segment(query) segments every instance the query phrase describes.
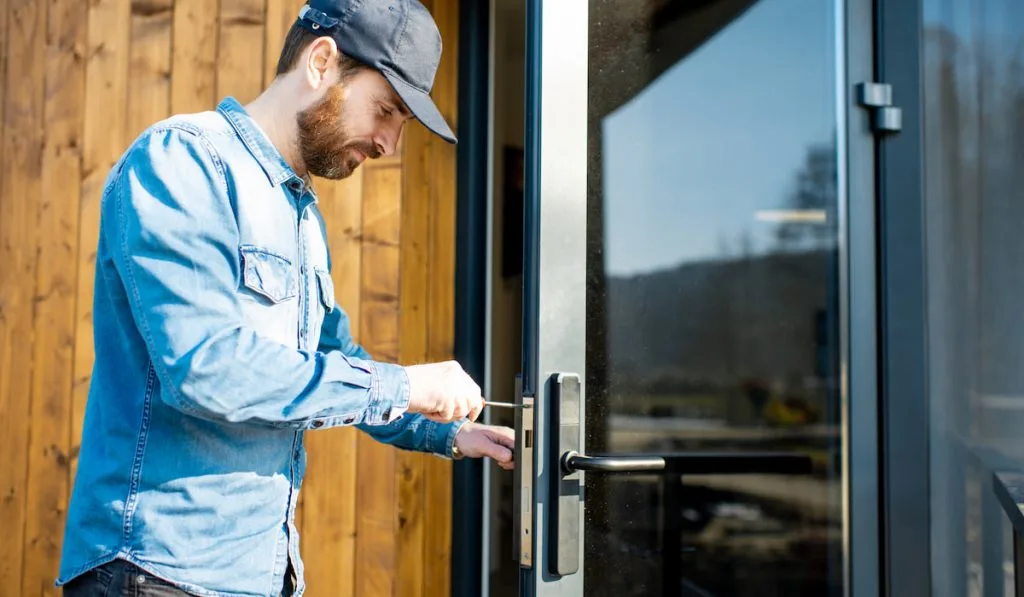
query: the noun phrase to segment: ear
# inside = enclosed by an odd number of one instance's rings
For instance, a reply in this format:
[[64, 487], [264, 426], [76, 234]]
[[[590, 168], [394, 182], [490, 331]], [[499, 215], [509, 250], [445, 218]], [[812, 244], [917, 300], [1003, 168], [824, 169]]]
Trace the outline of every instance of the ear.
[[331, 37], [324, 36], [316, 39], [309, 45], [305, 54], [305, 73], [308, 84], [314, 89], [318, 90], [333, 84], [332, 79], [336, 77], [339, 51], [335, 42]]

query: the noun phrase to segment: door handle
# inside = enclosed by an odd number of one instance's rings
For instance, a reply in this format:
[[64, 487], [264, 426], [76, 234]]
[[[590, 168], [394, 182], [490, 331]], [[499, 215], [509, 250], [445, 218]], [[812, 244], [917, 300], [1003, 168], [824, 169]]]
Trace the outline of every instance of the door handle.
[[729, 453], [699, 452], [656, 455], [631, 455], [591, 456], [580, 454], [572, 449], [562, 454], [560, 463], [563, 476], [579, 471], [610, 474], [621, 473], [661, 472], [684, 475], [745, 474], [809, 474], [812, 469], [812, 461], [808, 455], [788, 452], [739, 452]]
[[666, 462], [663, 457], [655, 456], [589, 456], [580, 454], [575, 451], [566, 451], [561, 458], [561, 468], [564, 476], [579, 471], [606, 473], [626, 473], [656, 471], [663, 471], [666, 467]]

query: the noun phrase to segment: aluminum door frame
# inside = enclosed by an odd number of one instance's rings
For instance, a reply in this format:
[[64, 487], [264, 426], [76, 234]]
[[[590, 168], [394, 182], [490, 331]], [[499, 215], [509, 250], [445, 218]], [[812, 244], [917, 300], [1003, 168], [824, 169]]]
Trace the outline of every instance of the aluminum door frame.
[[[559, 577], [549, 572], [549, 488], [559, 475], [552, 470], [548, 444], [550, 377], [556, 373], [575, 373], [585, 380], [586, 298], [588, 43], [588, 0], [527, 0], [526, 113], [525, 129], [523, 395], [533, 399], [532, 503], [527, 520], [516, 521], [529, 526], [530, 565], [520, 567], [520, 594], [524, 597], [583, 597], [585, 518], [580, 511], [579, 573]], [[835, 0], [836, 94], [840, 284], [840, 384], [843, 448], [843, 561], [844, 595], [856, 597], [874, 597], [880, 594], [878, 356], [877, 252], [875, 139], [868, 114], [856, 104], [855, 84], [873, 80], [875, 51], [873, 0]], [[579, 418], [586, 421], [584, 399]]]

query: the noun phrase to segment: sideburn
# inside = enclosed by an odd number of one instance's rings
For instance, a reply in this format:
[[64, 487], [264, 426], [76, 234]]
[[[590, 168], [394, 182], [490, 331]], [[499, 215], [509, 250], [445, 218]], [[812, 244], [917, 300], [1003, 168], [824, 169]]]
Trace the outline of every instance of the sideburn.
[[344, 103], [344, 85], [339, 83], [328, 90], [320, 102], [298, 114], [297, 119], [299, 151], [309, 173], [322, 178], [337, 180], [349, 176], [358, 164], [347, 156], [345, 149], [348, 136], [342, 120], [342, 107]]

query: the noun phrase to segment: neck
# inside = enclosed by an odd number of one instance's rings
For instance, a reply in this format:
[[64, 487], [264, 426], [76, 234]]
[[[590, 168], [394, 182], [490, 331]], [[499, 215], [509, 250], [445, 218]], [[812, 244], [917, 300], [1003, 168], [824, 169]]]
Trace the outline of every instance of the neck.
[[247, 112], [265, 134], [273, 146], [279, 151], [286, 162], [299, 177], [306, 177], [306, 168], [298, 148], [298, 132], [294, 102], [284, 102], [283, 82], [279, 79], [273, 82], [261, 95], [245, 106]]

